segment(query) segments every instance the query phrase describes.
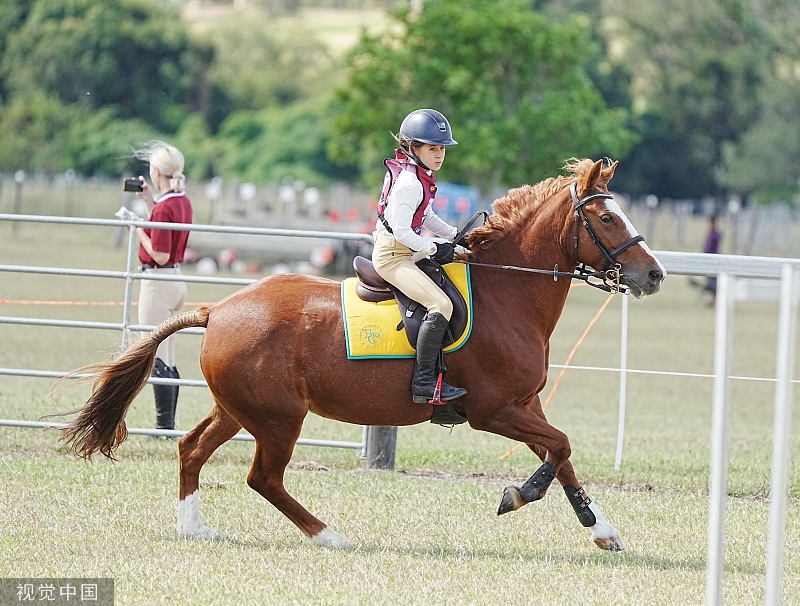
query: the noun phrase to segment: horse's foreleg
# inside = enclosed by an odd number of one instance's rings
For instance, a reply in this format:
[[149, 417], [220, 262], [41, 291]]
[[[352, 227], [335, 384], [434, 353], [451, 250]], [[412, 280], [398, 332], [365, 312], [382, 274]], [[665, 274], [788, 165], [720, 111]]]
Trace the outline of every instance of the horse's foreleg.
[[178, 509], [177, 531], [181, 537], [213, 540], [221, 538], [219, 534], [205, 526], [200, 519], [199, 508], [199, 476], [201, 468], [216, 449], [239, 431], [241, 425], [237, 422], [216, 403], [214, 408], [202, 422], [180, 439], [179, 443], [180, 463], [180, 499]]
[[511, 485], [505, 488], [496, 514], [501, 515], [518, 509], [526, 504], [543, 498], [560, 468], [568, 461], [571, 451], [568, 437], [562, 432], [550, 425], [542, 413], [538, 395], [535, 395], [529, 405], [513, 404], [505, 407], [488, 419], [478, 419], [470, 418], [470, 423], [474, 428], [505, 436], [529, 444], [543, 444], [545, 449], [542, 465], [532, 474], [522, 486]]
[[290, 460], [297, 434], [289, 442], [284, 435], [279, 436], [272, 434], [266, 439], [256, 435], [256, 451], [252, 468], [247, 480], [250, 487], [257, 491], [298, 527], [314, 543], [321, 546], [337, 549], [350, 549], [352, 546], [348, 539], [331, 529], [307, 510], [286, 491], [283, 482], [284, 471]]
[[[591, 538], [599, 548], [612, 551], [620, 551], [625, 549], [625, 545], [616, 529], [606, 520], [597, 504], [588, 496], [576, 477], [571, 461], [566, 461], [559, 469], [556, 477], [559, 483], [563, 488], [567, 497], [581, 524], [592, 530]], [[543, 448], [533, 444], [530, 449], [544, 461], [547, 453]]]

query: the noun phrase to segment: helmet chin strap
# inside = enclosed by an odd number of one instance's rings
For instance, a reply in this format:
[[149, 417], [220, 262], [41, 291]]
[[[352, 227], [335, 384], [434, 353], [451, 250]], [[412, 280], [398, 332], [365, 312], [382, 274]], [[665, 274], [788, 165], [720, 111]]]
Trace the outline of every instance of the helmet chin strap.
[[404, 149], [407, 153], [415, 162], [418, 165], [427, 171], [430, 171], [431, 169], [425, 165], [414, 151], [413, 145], [410, 141]]

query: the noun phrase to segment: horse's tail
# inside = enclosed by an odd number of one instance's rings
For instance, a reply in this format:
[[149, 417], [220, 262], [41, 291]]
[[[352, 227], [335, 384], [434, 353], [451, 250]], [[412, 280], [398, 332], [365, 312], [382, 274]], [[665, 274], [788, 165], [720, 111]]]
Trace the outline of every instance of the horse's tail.
[[197, 310], [176, 315], [155, 328], [152, 333], [126, 350], [121, 356], [111, 363], [94, 365], [80, 370], [92, 370], [97, 374], [92, 393], [84, 406], [72, 412], [79, 414], [76, 418], [61, 429], [62, 435], [60, 441], [66, 443], [77, 457], [89, 460], [96, 451], [113, 460], [115, 451], [127, 437], [127, 428], [124, 420], [130, 404], [146, 384], [151, 374], [159, 344], [172, 334], [184, 328], [207, 326], [210, 310], [207, 306]]

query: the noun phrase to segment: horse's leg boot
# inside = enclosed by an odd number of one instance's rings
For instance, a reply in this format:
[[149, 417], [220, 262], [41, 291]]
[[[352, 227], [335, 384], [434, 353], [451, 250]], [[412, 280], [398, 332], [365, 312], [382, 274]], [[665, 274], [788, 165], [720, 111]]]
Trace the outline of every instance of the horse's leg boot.
[[542, 464], [526, 482], [519, 488], [519, 494], [528, 503], [541, 499], [548, 489], [555, 477], [556, 473], [555, 467], [546, 460]]
[[568, 499], [580, 522], [585, 527], [593, 527], [597, 522], [596, 517], [589, 507], [592, 501], [586, 494], [583, 488], [579, 488], [569, 485], [563, 487]]
[[[156, 429], [166, 429], [170, 430], [174, 429], [174, 410], [173, 399], [174, 389], [172, 385], [157, 384], [153, 384], [155, 400], [156, 416]], [[160, 358], [156, 358], [152, 376], [162, 378], [172, 378], [171, 370]]]
[[[438, 378], [437, 363], [443, 340], [448, 327], [448, 322], [442, 314], [429, 312], [425, 317], [420, 327], [417, 341], [415, 370], [412, 382], [412, 392], [413, 402], [423, 404], [431, 402], [435, 391]], [[467, 394], [465, 389], [451, 386], [443, 381], [441, 385], [440, 401], [447, 401], [452, 400]]]

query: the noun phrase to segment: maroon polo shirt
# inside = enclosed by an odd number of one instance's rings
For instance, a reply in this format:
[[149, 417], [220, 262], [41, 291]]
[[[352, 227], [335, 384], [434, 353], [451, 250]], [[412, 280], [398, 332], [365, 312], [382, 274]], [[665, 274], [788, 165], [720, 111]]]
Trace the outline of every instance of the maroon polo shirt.
[[[155, 222], [184, 223], [192, 223], [192, 205], [185, 192], [175, 192], [171, 191], [158, 198], [149, 220]], [[189, 235], [188, 231], [171, 230], [144, 228], [144, 232], [151, 238], [153, 250], [157, 252], [165, 252], [170, 254], [169, 260], [163, 265], [168, 265], [183, 262], [184, 254]], [[157, 265], [144, 248], [140, 245], [139, 252], [139, 259], [142, 264]]]

